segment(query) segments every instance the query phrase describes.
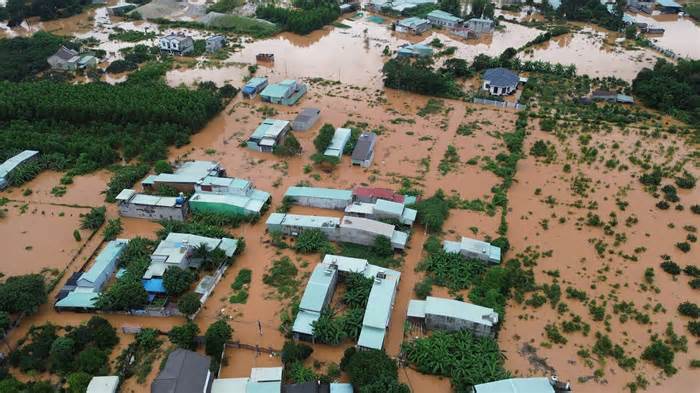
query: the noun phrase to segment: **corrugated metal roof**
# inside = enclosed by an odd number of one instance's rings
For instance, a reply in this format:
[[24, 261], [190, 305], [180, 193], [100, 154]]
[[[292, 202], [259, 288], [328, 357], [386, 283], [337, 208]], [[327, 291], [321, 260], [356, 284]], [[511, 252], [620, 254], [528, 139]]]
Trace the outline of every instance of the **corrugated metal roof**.
[[272, 213], [269, 217], [266, 223], [268, 225], [281, 225], [296, 226], [304, 228], [319, 228], [338, 227], [340, 224], [340, 219], [333, 217], [306, 215], [301, 215], [278, 213]]
[[296, 85], [296, 81], [292, 80], [285, 80], [276, 84], [270, 84], [261, 92], [261, 96], [268, 97], [275, 99], [281, 99], [286, 97], [291, 89]]
[[340, 228], [351, 228], [360, 230], [378, 235], [384, 236], [391, 239], [396, 231], [394, 225], [388, 224], [378, 221], [360, 217], [354, 217], [344, 216], [340, 224]]
[[375, 203], [375, 210], [379, 212], [392, 215], [396, 217], [401, 217], [404, 210], [404, 205], [401, 203], [394, 202], [382, 199], [378, 199]]
[[249, 382], [246, 387], [246, 393], [279, 393], [281, 390], [281, 382]]
[[348, 383], [331, 383], [330, 386], [330, 393], [353, 393], [353, 389], [352, 384]]
[[300, 310], [297, 314], [293, 326], [292, 331], [298, 333], [310, 335], [313, 333], [313, 323], [320, 318], [320, 312], [315, 312]]
[[246, 387], [249, 381], [249, 378], [225, 378], [221, 379], [215, 379], [212, 384], [211, 393], [246, 393]]
[[283, 367], [258, 367], [251, 369], [250, 380], [252, 382], [272, 382], [281, 381], [282, 377]]
[[95, 303], [99, 294], [95, 292], [78, 292], [74, 291], [68, 293], [67, 296], [62, 299], [55, 304], [55, 307], [64, 308], [82, 308], [91, 309], [95, 308]]
[[118, 387], [119, 383], [119, 376], [98, 376], [92, 378], [87, 388], [86, 393], [114, 393]]
[[398, 231], [394, 231], [390, 239], [392, 244], [399, 245], [402, 249], [406, 244], [408, 240], [408, 234], [404, 232]]
[[532, 378], [513, 378], [496, 381], [483, 384], [479, 384], [474, 386], [476, 393], [555, 393], [554, 389], [548, 379], [544, 377], [534, 377]]
[[347, 190], [313, 187], [300, 187], [295, 186], [289, 187], [284, 196], [287, 197], [311, 197], [331, 199], [345, 200], [352, 201], [352, 191]]
[[430, 24], [429, 20], [416, 17], [410, 17], [399, 21], [398, 24], [409, 28], [415, 28], [421, 25], [426, 24]]
[[81, 275], [79, 281], [84, 280], [95, 283], [100, 276], [105, 273], [108, 269], [112, 269], [116, 266], [115, 262], [126, 247], [128, 240], [124, 239], [119, 239], [108, 242], [104, 249], [99, 253], [90, 269]]
[[458, 23], [459, 22], [463, 20], [464, 19], [462, 19], [442, 10], [434, 10], [427, 14], [427, 17], [431, 17], [449, 21], [450, 22]]
[[27, 160], [39, 154], [39, 152], [34, 150], [26, 150], [8, 159], [0, 165], [0, 177], [4, 177], [22, 163]]
[[269, 194], [265, 192], [261, 191], [250, 196], [243, 196], [231, 194], [223, 194], [204, 192], [196, 192], [190, 199], [191, 202], [210, 203], [215, 203], [233, 206], [250, 211], [252, 213], [259, 213], [265, 203], [269, 198]]
[[347, 257], [338, 255], [326, 254], [324, 258], [322, 263], [328, 265], [334, 264], [338, 267], [338, 271], [343, 272], [361, 273], [365, 271], [368, 265], [368, 261], [365, 259]]
[[416, 300], [414, 299], [409, 301], [407, 313], [407, 317], [420, 318], [425, 318], [426, 301], [422, 300]]
[[372, 306], [366, 308], [363, 320], [363, 330], [365, 326], [384, 329], [387, 325], [390, 317], [394, 293], [398, 283], [397, 277], [387, 276], [386, 278], [375, 280], [369, 295], [368, 304]]
[[678, 3], [672, 0], [656, 0], [656, 4], [657, 4], [663, 7], [678, 8], [682, 8], [682, 6]]
[[272, 119], [265, 119], [254, 131], [249, 138], [256, 139], [260, 139], [267, 138], [276, 139], [284, 130], [289, 125], [289, 121], [284, 120]]
[[253, 77], [244, 86], [249, 87], [256, 88], [262, 84], [266, 83], [268, 78], [264, 77]]
[[328, 265], [322, 264], [317, 264], [312, 272], [299, 305], [299, 308], [310, 311], [321, 312], [324, 305], [324, 301], [332, 289], [331, 285], [337, 272]]
[[123, 189], [115, 198], [115, 200], [120, 201], [125, 201], [129, 200], [132, 196], [136, 194], [135, 190], [129, 189]]
[[361, 330], [360, 335], [358, 341], [358, 345], [362, 347], [380, 350], [383, 346], [383, 341], [385, 336], [386, 330], [385, 328], [376, 328], [367, 326], [363, 326]]
[[404, 196], [394, 192], [393, 190], [387, 188], [367, 187], [357, 187], [352, 190], [352, 194], [360, 197], [375, 198], [380, 198], [400, 203], [404, 202]]
[[162, 278], [151, 278], [149, 279], [142, 279], [142, 283], [145, 290], [150, 293], [166, 293], [166, 290], [164, 286]]
[[359, 202], [355, 202], [345, 207], [345, 213], [360, 214], [372, 215], [374, 213], [374, 209], [375, 205], [373, 203]]
[[[498, 321], [498, 315], [493, 309], [452, 299], [443, 298], [428, 296], [425, 301], [425, 306], [424, 310], [425, 314], [445, 316], [457, 319], [469, 321], [483, 325], [492, 326]], [[495, 321], [489, 318], [495, 314]]]
[[374, 144], [376, 140], [376, 134], [372, 132], [363, 132], [358, 138], [358, 140], [352, 153], [352, 160], [366, 160], [370, 158], [373, 152], [374, 148]]
[[348, 128], [336, 128], [331, 142], [327, 148], [324, 152], [324, 155], [329, 156], [338, 157], [342, 156], [344, 148], [348, 141], [351, 135], [352, 130]]

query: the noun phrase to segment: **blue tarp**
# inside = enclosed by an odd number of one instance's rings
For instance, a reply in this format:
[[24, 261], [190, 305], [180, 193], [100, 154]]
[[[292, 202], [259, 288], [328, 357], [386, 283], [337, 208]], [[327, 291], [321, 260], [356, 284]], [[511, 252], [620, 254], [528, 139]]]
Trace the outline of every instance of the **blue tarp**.
[[150, 294], [157, 293], [165, 293], [166, 291], [164, 287], [162, 278], [150, 278], [152, 279], [142, 280], [144, 289]]

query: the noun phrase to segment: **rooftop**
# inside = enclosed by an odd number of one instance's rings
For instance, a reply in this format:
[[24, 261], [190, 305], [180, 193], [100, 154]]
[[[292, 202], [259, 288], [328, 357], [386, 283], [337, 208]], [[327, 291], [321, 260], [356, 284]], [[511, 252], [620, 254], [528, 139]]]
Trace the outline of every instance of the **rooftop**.
[[682, 8], [682, 6], [678, 3], [672, 0], [656, 0], [656, 4], [657, 4], [663, 7], [678, 8]]
[[405, 44], [398, 49], [398, 53], [402, 55], [419, 56], [424, 57], [428, 56], [432, 56], [433, 52], [433, 48], [426, 45], [420, 44]]
[[411, 28], [415, 28], [421, 25], [425, 24], [429, 24], [430, 22], [429, 20], [416, 17], [408, 17], [410, 18], [403, 19], [398, 22], [399, 25]]
[[360, 229], [364, 231], [387, 237], [387, 238], [391, 239], [395, 230], [394, 225], [388, 224], [378, 221], [360, 217], [353, 217], [345, 216], [340, 223], [340, 228], [351, 228]]
[[298, 187], [294, 186], [288, 188], [284, 195], [286, 197], [311, 197], [331, 199], [348, 200], [348, 201], [352, 200], [352, 191], [346, 190], [326, 188], [310, 187]]
[[542, 377], [535, 377], [531, 378], [514, 378], [501, 380], [477, 385], [474, 386], [476, 393], [553, 393], [555, 392], [548, 378]]
[[360, 273], [364, 272], [368, 265], [368, 261], [365, 259], [347, 257], [338, 255], [326, 254], [323, 259], [323, 264], [328, 265], [335, 264], [340, 272]]
[[79, 54], [78, 53], [78, 52], [72, 49], [70, 49], [64, 46], [61, 46], [58, 50], [53, 56], [55, 56], [61, 59], [62, 60], [67, 61], [72, 59]]
[[379, 198], [396, 202], [403, 203], [405, 198], [404, 196], [394, 192], [393, 190], [387, 188], [367, 187], [357, 187], [352, 190], [353, 195], [361, 197], [375, 198]]
[[204, 386], [210, 383], [211, 376], [209, 372], [210, 358], [191, 351], [180, 349], [175, 349], [168, 357], [165, 365], [153, 382], [151, 386], [151, 393], [185, 393], [200, 392], [204, 390]]
[[398, 217], [402, 216], [404, 209], [404, 205], [400, 203], [395, 202], [382, 199], [378, 199], [375, 203], [375, 210], [397, 216]]
[[23, 162], [39, 154], [39, 152], [34, 150], [26, 150], [8, 159], [1, 164], [0, 165], [0, 177], [3, 177], [13, 170]]
[[119, 239], [108, 242], [104, 249], [99, 253], [90, 269], [80, 276], [79, 280], [86, 280], [90, 282], [95, 283], [98, 279], [115, 261], [124, 250], [129, 240], [122, 239]]
[[282, 225], [295, 226], [307, 228], [324, 228], [328, 227], [332, 228], [340, 226], [340, 219], [333, 217], [307, 215], [301, 215], [278, 213], [272, 213], [269, 217], [266, 223], [268, 225]]
[[384, 329], [388, 324], [395, 290], [398, 284], [398, 277], [388, 275], [384, 278], [377, 278], [374, 282], [367, 303], [373, 306], [366, 308], [363, 320], [363, 328], [366, 326]]
[[261, 95], [276, 98], [282, 98], [286, 97], [289, 90], [295, 86], [297, 82], [295, 80], [287, 79], [289, 80], [284, 80], [276, 84], [271, 84], [266, 87], [261, 93]]
[[248, 196], [243, 196], [232, 194], [224, 194], [204, 192], [197, 192], [190, 198], [190, 202], [216, 203], [234, 206], [252, 212], [260, 212], [265, 203], [269, 198], [269, 193], [257, 190]]
[[154, 176], [150, 176], [142, 182], [152, 184], [153, 182], [176, 183], [196, 183], [208, 176], [214, 175], [218, 175], [219, 169], [220, 168], [218, 162], [214, 161], [188, 161], [183, 163], [171, 174], [162, 173]]
[[334, 271], [330, 265], [322, 264], [317, 264], [312, 272], [303, 295], [298, 308], [311, 311], [321, 312], [328, 292], [332, 290], [331, 286], [335, 275]]
[[376, 134], [372, 132], [363, 132], [358, 138], [354, 149], [352, 153], [352, 160], [366, 160], [370, 158], [373, 151], [373, 145], [376, 139]]
[[487, 69], [484, 73], [483, 79], [489, 82], [490, 85], [500, 87], [513, 86], [517, 86], [519, 82], [518, 74], [510, 70], [505, 68], [500, 67], [496, 68]]
[[336, 128], [331, 142], [327, 148], [324, 152], [324, 155], [328, 156], [339, 157], [341, 156], [345, 146], [351, 136], [352, 130], [348, 128]]
[[249, 378], [220, 378], [214, 380], [212, 384], [211, 393], [246, 393], [246, 387], [249, 381]]
[[463, 19], [441, 10], [434, 10], [427, 14], [428, 17], [432, 17], [441, 19], [456, 23], [461, 22]]
[[67, 296], [55, 303], [55, 307], [68, 308], [81, 308], [90, 309], [95, 308], [95, 303], [99, 293], [93, 292], [72, 291], [67, 294]]
[[424, 300], [411, 300], [409, 304], [408, 316], [420, 317], [421, 311], [424, 317], [427, 314], [443, 316], [469, 321], [482, 325], [491, 326], [498, 322], [498, 315], [493, 309], [452, 299], [441, 298], [429, 296]]
[[284, 120], [272, 119], [267, 118], [263, 121], [255, 130], [251, 135], [250, 139], [256, 139], [261, 140], [265, 138], [276, 139], [285, 129], [289, 125], [289, 121]]
[[183, 258], [189, 247], [197, 247], [203, 243], [210, 251], [217, 248], [221, 248], [225, 253], [229, 257], [233, 256], [237, 247], [237, 242], [235, 239], [223, 238], [211, 238], [189, 234], [171, 232], [166, 238], [159, 243], [151, 258], [156, 257], [164, 257], [163, 262], [178, 264]]
[[245, 86], [256, 87], [267, 82], [267, 78], [265, 77], [252, 77], [245, 85]]
[[87, 388], [86, 393], [112, 393], [116, 391], [119, 384], [119, 376], [97, 376], [92, 378]]

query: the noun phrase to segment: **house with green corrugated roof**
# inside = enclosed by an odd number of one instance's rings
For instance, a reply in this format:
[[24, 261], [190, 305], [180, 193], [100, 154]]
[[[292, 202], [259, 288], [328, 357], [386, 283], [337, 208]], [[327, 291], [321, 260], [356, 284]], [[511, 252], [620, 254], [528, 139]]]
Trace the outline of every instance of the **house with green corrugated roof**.
[[262, 100], [270, 103], [286, 105], [293, 105], [307, 92], [307, 87], [305, 84], [292, 79], [288, 79], [278, 83], [268, 85], [260, 94]]
[[464, 20], [447, 12], [440, 10], [434, 10], [427, 14], [427, 18], [432, 24], [434, 26], [449, 28], [453, 28], [457, 27], [462, 24]]
[[495, 333], [495, 327], [499, 320], [499, 316], [493, 309], [452, 299], [442, 298], [429, 296], [424, 300], [410, 300], [407, 315], [408, 319], [422, 323], [429, 329], [453, 331], [468, 330], [478, 337], [492, 337]]
[[387, 274], [380, 270], [376, 275], [369, 295], [368, 304], [363, 319], [362, 326], [357, 345], [363, 349], [374, 349], [381, 350], [384, 344], [384, 340], [389, 323], [400, 276]]

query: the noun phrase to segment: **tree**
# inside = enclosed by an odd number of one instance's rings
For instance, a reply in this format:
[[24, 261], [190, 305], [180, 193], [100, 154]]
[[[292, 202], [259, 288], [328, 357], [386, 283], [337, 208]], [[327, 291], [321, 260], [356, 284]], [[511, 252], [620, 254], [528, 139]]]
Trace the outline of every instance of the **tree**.
[[181, 294], [188, 290], [194, 280], [193, 274], [189, 270], [184, 270], [178, 267], [169, 267], [163, 275], [163, 283], [168, 295], [176, 296]]
[[488, 3], [488, 0], [473, 0], [471, 3], [471, 12], [469, 16], [475, 18], [481, 18]]
[[103, 375], [107, 374], [109, 367], [109, 358], [105, 352], [93, 346], [89, 346], [79, 353], [76, 362], [76, 368], [80, 371], [82, 371], [91, 375]]
[[165, 160], [159, 160], [154, 163], [154, 170], [156, 174], [166, 173], [167, 174], [173, 173], [173, 169], [169, 162]]
[[72, 339], [65, 337], [59, 337], [52, 343], [49, 356], [50, 366], [53, 371], [62, 374], [72, 370], [72, 365], [74, 357], [75, 344]]
[[302, 232], [296, 239], [294, 249], [300, 253], [307, 254], [324, 251], [330, 247], [328, 239], [324, 233], [319, 229], [310, 229]]
[[348, 373], [351, 382], [354, 388], [361, 392], [376, 392], [409, 393], [410, 391], [407, 386], [398, 382], [398, 369], [395, 361], [387, 356], [386, 352], [379, 350], [358, 351], [354, 348], [348, 348], [345, 352], [340, 365], [342, 370]]
[[183, 315], [187, 316], [191, 316], [199, 310], [201, 306], [200, 297], [196, 293], [190, 292], [180, 297], [177, 305], [178, 309]]
[[419, 201], [414, 207], [417, 211], [417, 218], [419, 222], [426, 227], [428, 231], [435, 232], [440, 231], [444, 222], [447, 218], [449, 214], [449, 204], [446, 199], [442, 190], [438, 190], [432, 197]]
[[299, 343], [289, 340], [290, 341], [286, 341], [282, 349], [281, 355], [281, 359], [284, 364], [290, 364], [296, 362], [302, 362], [310, 356], [313, 351], [313, 348], [303, 343], [299, 342]]
[[284, 139], [283, 143], [275, 146], [274, 145], [273, 152], [276, 155], [285, 157], [288, 156], [294, 156], [299, 154], [303, 151], [301, 145], [297, 139], [293, 134], [289, 133]]
[[232, 337], [232, 329], [225, 320], [218, 320], [209, 326], [205, 334], [205, 353], [211, 357], [216, 365], [218, 369], [218, 362], [223, 352], [225, 345]]
[[88, 386], [92, 378], [91, 375], [84, 372], [76, 372], [68, 375], [67, 380], [68, 388], [67, 393], [82, 393], [86, 392]]
[[4, 337], [8, 328], [11, 326], [12, 322], [10, 316], [7, 312], [3, 311], [0, 311], [0, 339]]
[[171, 342], [181, 348], [191, 350], [196, 350], [196, 344], [195, 339], [200, 331], [199, 327], [191, 321], [187, 321], [184, 325], [178, 326], [173, 327], [168, 334], [168, 336]]
[[105, 241], [111, 241], [116, 239], [116, 238], [123, 230], [122, 224], [120, 218], [113, 219], [109, 219], [107, 224], [103, 232], [103, 236]]
[[389, 238], [381, 235], [376, 237], [373, 243], [372, 250], [377, 256], [382, 257], [388, 257], [394, 255], [394, 249]]
[[46, 302], [47, 298], [46, 290], [43, 276], [36, 274], [17, 276], [9, 277], [4, 283], [0, 284], [0, 311], [4, 311], [8, 313], [33, 313], [37, 311], [40, 305]]
[[675, 355], [672, 349], [661, 341], [657, 339], [653, 339], [652, 343], [645, 349], [641, 356], [642, 359], [652, 362], [656, 366], [663, 369], [666, 374], [670, 376], [676, 373], [676, 369], [673, 365]]
[[316, 137], [313, 142], [316, 149], [318, 153], [323, 154], [328, 147], [331, 143], [335, 133], [335, 129], [331, 124], [325, 123], [321, 128], [318, 135]]
[[25, 6], [23, 0], [8, 0], [6, 4], [6, 8], [11, 26], [20, 24], [24, 20], [25, 14]]
[[106, 292], [101, 292], [97, 297], [96, 306], [101, 309], [110, 310], [127, 310], [139, 308], [147, 303], [148, 295], [139, 279], [134, 277], [122, 277], [115, 282]]
[[87, 214], [81, 216], [81, 229], [87, 229], [96, 230], [103, 224], [105, 220], [106, 208], [104, 206], [96, 208], [92, 208]]
[[533, 145], [530, 150], [530, 154], [537, 157], [546, 157], [548, 152], [548, 148], [546, 143], [542, 140], [537, 140]]
[[119, 343], [119, 338], [117, 335], [116, 330], [110, 323], [110, 322], [103, 318], [98, 316], [92, 316], [85, 326], [88, 331], [92, 334], [92, 340], [99, 349], [106, 350], [112, 348]]
[[447, 12], [456, 16], [461, 17], [462, 14], [461, 9], [461, 4], [459, 0], [439, 0], [439, 8], [443, 11]]

